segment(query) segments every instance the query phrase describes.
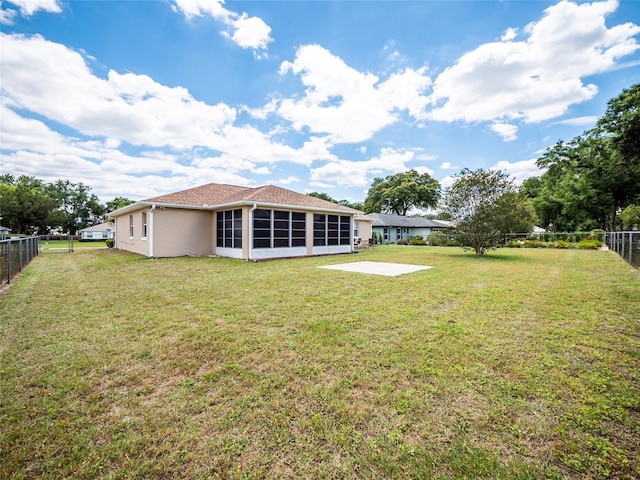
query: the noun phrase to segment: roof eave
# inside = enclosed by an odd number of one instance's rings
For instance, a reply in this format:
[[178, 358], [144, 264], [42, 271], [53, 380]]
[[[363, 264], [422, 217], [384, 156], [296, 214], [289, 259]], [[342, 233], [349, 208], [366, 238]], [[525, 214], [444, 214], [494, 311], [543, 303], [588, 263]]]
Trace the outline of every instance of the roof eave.
[[168, 203], [148, 201], [140, 201], [109, 213], [109, 216], [116, 217], [147, 207], [156, 206], [156, 208], [167, 208], [205, 210], [217, 210], [235, 208], [246, 206], [255, 206], [270, 208], [280, 208], [296, 210], [301, 210], [332, 213], [337, 213], [347, 215], [358, 215], [360, 212], [356, 210], [324, 207], [319, 207], [300, 205], [258, 201], [241, 200], [237, 201], [212, 205], [205, 204], [201, 205], [185, 204]]

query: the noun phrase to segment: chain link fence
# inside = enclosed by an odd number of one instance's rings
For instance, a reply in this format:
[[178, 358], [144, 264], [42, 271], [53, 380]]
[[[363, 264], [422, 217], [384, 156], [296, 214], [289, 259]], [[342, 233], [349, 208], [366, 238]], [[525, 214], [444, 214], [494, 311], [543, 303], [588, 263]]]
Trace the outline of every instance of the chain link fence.
[[0, 240], [0, 286], [11, 282], [11, 279], [21, 271], [39, 252], [39, 240], [37, 236], [16, 238], [4, 240]]
[[621, 232], [607, 232], [606, 237], [606, 242], [610, 250], [614, 251], [620, 255], [624, 260], [638, 268], [640, 268], [640, 231], [623, 231]]

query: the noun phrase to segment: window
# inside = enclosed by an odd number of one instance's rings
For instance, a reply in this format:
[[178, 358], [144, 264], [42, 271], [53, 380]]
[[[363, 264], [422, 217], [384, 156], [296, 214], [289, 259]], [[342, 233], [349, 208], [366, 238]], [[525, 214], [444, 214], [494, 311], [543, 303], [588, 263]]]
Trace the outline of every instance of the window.
[[314, 230], [313, 234], [314, 242], [314, 246], [350, 245], [351, 220], [350, 216], [345, 216], [318, 214], [314, 214]]
[[134, 228], [133, 215], [129, 215], [129, 226], [130, 238], [133, 238], [134, 236]]
[[303, 212], [295, 212], [275, 210], [257, 209], [253, 212], [253, 224], [254, 248], [285, 248], [302, 246], [306, 246], [306, 214]]
[[232, 248], [242, 248], [242, 209], [236, 209], [234, 210], [230, 210], [217, 212], [216, 229], [216, 243], [217, 247]]
[[142, 237], [146, 239], [148, 231], [147, 226], [147, 212], [142, 212]]

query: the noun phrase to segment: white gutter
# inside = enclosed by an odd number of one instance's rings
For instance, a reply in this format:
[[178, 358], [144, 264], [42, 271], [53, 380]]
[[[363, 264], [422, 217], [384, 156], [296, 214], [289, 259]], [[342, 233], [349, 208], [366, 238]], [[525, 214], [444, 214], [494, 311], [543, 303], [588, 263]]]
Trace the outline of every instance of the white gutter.
[[154, 210], [156, 209], [156, 205], [152, 204], [150, 211], [149, 222], [149, 230], [148, 234], [149, 238], [149, 256], [152, 257], [154, 256]]

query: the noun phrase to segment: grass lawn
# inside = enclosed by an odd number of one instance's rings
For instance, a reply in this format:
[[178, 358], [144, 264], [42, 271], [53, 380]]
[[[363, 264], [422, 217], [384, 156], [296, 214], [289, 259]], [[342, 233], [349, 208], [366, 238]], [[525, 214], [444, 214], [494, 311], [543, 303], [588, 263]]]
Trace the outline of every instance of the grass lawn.
[[[640, 478], [640, 274], [612, 252], [573, 250], [501, 249], [479, 258], [458, 248], [379, 246], [359, 254], [254, 263], [220, 258], [147, 259], [117, 250], [79, 249], [73, 253], [37, 256], [0, 301], [0, 478], [189, 478], [361, 478]], [[395, 278], [321, 269], [317, 266], [363, 260], [431, 265], [435, 268]]]
[[[43, 253], [49, 250], [55, 251], [62, 250], [68, 251], [69, 247], [69, 240], [44, 240], [40, 239], [40, 248]], [[101, 241], [81, 242], [77, 240], [74, 240], [72, 245], [74, 250], [78, 248], [107, 248], [105, 242]]]

